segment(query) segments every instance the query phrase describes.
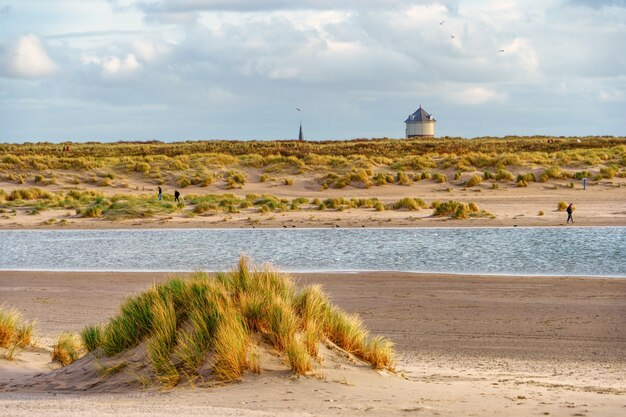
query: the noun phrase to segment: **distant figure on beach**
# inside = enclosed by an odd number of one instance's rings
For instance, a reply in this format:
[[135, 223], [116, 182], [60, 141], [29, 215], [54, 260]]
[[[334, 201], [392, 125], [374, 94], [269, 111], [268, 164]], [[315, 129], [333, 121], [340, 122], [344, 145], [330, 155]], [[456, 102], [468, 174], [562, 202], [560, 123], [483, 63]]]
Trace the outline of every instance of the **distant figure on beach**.
[[179, 194], [178, 190], [175, 190], [174, 195], [174, 201], [176, 202], [180, 202], [179, 198], [180, 196], [180, 192]]
[[161, 201], [162, 199], [162, 190], [160, 186], [158, 188], [158, 200]]
[[573, 211], [573, 203], [570, 203], [567, 208], [566, 210], [567, 214], [568, 212], [567, 223], [569, 223], [571, 219], [571, 222], [574, 223], [572, 215]]

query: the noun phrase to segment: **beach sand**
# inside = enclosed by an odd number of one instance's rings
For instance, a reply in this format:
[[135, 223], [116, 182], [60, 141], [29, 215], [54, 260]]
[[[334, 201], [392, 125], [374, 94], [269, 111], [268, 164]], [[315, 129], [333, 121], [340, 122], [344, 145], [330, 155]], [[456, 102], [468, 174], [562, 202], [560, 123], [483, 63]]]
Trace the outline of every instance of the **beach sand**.
[[[293, 277], [301, 284], [321, 283], [335, 303], [346, 310], [359, 313], [372, 333], [389, 337], [396, 343], [398, 376], [342, 364], [324, 364], [324, 377], [295, 378], [286, 374], [246, 375], [243, 382], [212, 388], [182, 386], [169, 391], [153, 387], [139, 391], [130, 389], [114, 393], [97, 393], [70, 388], [81, 384], [50, 386], [27, 386], [31, 375], [51, 369], [47, 352], [38, 348], [19, 354], [14, 362], [0, 360], [0, 404], [1, 416], [48, 415], [52, 416], [105, 415], [141, 416], [200, 415], [248, 416], [265, 415], [396, 415], [489, 416], [494, 415], [623, 416], [626, 410], [626, 279], [539, 277], [465, 276], [391, 273], [322, 274], [298, 274]], [[123, 298], [169, 276], [163, 273], [23, 272], [4, 271], [0, 273], [0, 301], [20, 310], [26, 319], [38, 319], [37, 332], [41, 346], [50, 346], [61, 331], [79, 331], [84, 325], [104, 321], [115, 314]], [[22, 382], [27, 387], [10, 388]]]

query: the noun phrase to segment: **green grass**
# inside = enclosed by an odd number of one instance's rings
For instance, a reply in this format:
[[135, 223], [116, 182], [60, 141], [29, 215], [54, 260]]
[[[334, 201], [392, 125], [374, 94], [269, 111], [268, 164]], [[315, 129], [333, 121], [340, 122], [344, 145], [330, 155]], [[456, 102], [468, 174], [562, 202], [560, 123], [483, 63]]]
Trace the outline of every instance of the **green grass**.
[[91, 325], [93, 326], [88, 326], [83, 329], [80, 334], [82, 342], [88, 352], [95, 350], [102, 342], [102, 325]]
[[376, 368], [393, 366], [391, 343], [381, 338], [371, 339], [359, 318], [345, 313], [333, 306], [319, 286], [310, 286], [297, 290], [289, 276], [266, 267], [260, 268], [250, 267], [246, 258], [242, 257], [236, 269], [210, 277], [203, 273], [196, 273], [188, 279], [173, 278], [125, 301], [120, 308], [120, 312], [105, 325], [85, 327], [81, 335], [87, 350], [113, 356], [140, 345], [145, 345], [149, 362], [154, 370], [157, 380], [169, 387], [186, 378], [192, 380], [198, 376], [199, 369], [208, 361], [216, 378], [227, 381], [239, 379], [248, 368], [253, 372], [260, 372], [257, 347], [251, 340], [261, 339], [272, 345], [276, 352], [284, 356], [295, 374], [307, 374], [312, 368], [312, 358], [318, 356], [318, 345], [328, 340], [371, 363]]

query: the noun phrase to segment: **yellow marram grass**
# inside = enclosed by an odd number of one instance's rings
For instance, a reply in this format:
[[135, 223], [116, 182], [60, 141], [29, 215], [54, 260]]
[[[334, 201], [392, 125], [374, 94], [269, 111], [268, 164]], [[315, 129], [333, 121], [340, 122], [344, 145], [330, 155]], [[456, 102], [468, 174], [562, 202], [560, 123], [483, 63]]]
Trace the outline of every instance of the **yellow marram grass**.
[[348, 314], [332, 305], [320, 286], [314, 285], [297, 290], [289, 275], [275, 271], [269, 267], [251, 268], [246, 257], [241, 257], [237, 267], [228, 273], [217, 273], [214, 277], [198, 272], [187, 279], [173, 278], [125, 301], [117, 314], [107, 324], [87, 327], [82, 333], [84, 343], [94, 354], [112, 356], [145, 343], [148, 359], [159, 381], [168, 386], [174, 385], [185, 378], [192, 380], [199, 376], [200, 369], [209, 363], [213, 375], [220, 380], [229, 381], [239, 379], [247, 369], [256, 373], [261, 373], [258, 341], [269, 344], [278, 354], [283, 355], [295, 374], [305, 374], [311, 371], [313, 358], [318, 356], [319, 344], [329, 341], [369, 363], [375, 368], [393, 368], [393, 354], [391, 342], [381, 337], [370, 338], [360, 319], [355, 314]]

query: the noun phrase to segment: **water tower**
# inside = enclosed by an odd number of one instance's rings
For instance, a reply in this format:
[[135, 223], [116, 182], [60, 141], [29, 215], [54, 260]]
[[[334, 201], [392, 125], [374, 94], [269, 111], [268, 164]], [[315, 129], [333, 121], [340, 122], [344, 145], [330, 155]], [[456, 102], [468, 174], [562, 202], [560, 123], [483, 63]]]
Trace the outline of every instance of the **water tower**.
[[406, 128], [406, 138], [421, 137], [435, 137], [435, 125], [436, 121], [433, 116], [426, 112], [420, 105], [419, 109], [414, 113], [408, 116], [409, 117], [405, 120]]

